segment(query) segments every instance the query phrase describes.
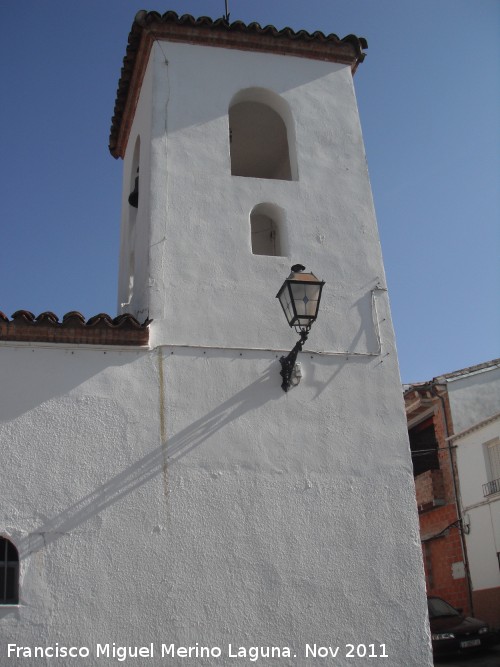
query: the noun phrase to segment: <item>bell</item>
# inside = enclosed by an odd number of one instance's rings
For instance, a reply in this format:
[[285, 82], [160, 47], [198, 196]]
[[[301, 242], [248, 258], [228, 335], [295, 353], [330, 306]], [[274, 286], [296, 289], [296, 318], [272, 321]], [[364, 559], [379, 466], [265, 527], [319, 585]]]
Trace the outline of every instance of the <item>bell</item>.
[[138, 208], [139, 195], [139, 176], [137, 175], [135, 179], [135, 185], [134, 189], [130, 194], [128, 198], [128, 202], [132, 207], [137, 208]]

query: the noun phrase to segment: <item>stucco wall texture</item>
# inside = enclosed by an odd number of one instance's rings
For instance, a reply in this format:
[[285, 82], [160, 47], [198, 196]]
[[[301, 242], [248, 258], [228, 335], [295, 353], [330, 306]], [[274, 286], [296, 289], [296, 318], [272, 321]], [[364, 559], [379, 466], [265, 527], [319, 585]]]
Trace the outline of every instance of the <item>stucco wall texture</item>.
[[448, 391], [453, 420], [454, 432], [459, 433], [464, 430], [483, 420], [490, 418], [497, 413], [500, 405], [500, 368], [498, 365], [486, 368], [480, 372], [468, 374], [464, 373], [464, 376], [448, 381]]
[[[387, 644], [387, 665], [426, 665], [425, 616], [414, 500], [403, 432], [396, 438], [392, 405], [398, 405], [398, 389], [381, 404], [370, 400], [363, 389], [383, 370], [379, 362], [304, 359], [306, 378], [296, 390], [283, 394], [275, 354], [166, 348], [149, 352], [3, 348], [2, 365], [7, 368], [11, 400], [1, 404], [4, 479], [1, 533], [10, 536], [21, 552], [21, 605], [0, 608], [2, 642], [28, 646], [50, 644], [95, 646], [97, 642], [140, 646], [152, 643], [291, 646], [299, 658], [284, 664], [316, 664], [304, 656], [304, 644]], [[360, 399], [366, 406], [353, 420], [349, 407]], [[209, 660], [205, 664], [232, 664], [230, 658]], [[159, 657], [143, 664], [165, 664]]]
[[[290, 332], [283, 326], [282, 313], [271, 304], [292, 263], [300, 262], [326, 282], [323, 294], [322, 323], [315, 333], [315, 349], [356, 352], [376, 352], [378, 346], [373, 327], [372, 290], [386, 284], [362, 137], [350, 68], [333, 63], [259, 53], [232, 51], [214, 48], [164, 42], [153, 49], [136, 111], [124, 162], [122, 239], [129, 238], [127, 198], [135, 144], [138, 136], [141, 143], [139, 208], [136, 225], [134, 297], [126, 308], [142, 321], [148, 314], [156, 323], [152, 345], [168, 343], [254, 347], [290, 347]], [[293, 120], [298, 170], [297, 181], [231, 176], [228, 110], [233, 97], [247, 88], [265, 89], [280, 96], [289, 106]], [[250, 214], [255, 205], [264, 203], [274, 204], [284, 210], [284, 233], [288, 255], [281, 257], [258, 256], [251, 253]], [[126, 253], [122, 250], [122, 267], [127, 264]], [[119, 304], [129, 302], [123, 293]]]
[[[90, 646], [88, 659], [67, 658], [64, 665], [113, 665], [117, 659], [95, 656], [96, 643], [155, 647], [154, 657], [130, 659], [131, 664], [214, 665], [250, 664], [250, 659], [229, 657], [228, 647], [290, 647], [290, 655], [275, 661], [284, 665], [358, 665], [380, 662], [388, 667], [424, 667], [432, 664], [426, 617], [425, 590], [411, 462], [390, 314], [360, 127], [349, 67], [282, 56], [219, 49], [164, 43], [153, 48], [125, 157], [121, 296], [133, 241], [135, 272], [132, 313], [153, 317], [149, 351], [12, 344], [0, 348], [4, 378], [0, 404], [3, 480], [0, 533], [11, 537], [21, 554], [21, 600], [19, 606], [0, 608], [2, 644]], [[230, 176], [227, 112], [230, 101], [239, 90], [253, 86], [266, 88], [286, 99], [294, 118], [299, 181], [277, 181]], [[281, 391], [278, 357], [296, 341], [274, 296], [297, 260], [326, 282], [319, 318], [300, 358], [304, 377], [288, 394]], [[264, 201], [285, 210], [289, 257], [251, 255], [249, 211]], [[140, 136], [140, 196], [134, 235], [128, 228], [127, 200], [136, 137]], [[220, 658], [160, 657], [161, 645], [222, 647]], [[306, 645], [340, 648], [334, 659], [308, 656]], [[366, 657], [348, 657], [347, 644], [367, 646]]]

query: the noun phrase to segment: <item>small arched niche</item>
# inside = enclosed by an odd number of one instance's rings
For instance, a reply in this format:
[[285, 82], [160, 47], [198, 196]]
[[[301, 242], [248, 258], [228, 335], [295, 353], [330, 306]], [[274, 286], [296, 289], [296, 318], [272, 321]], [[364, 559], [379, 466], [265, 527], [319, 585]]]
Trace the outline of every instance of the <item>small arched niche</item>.
[[295, 153], [295, 134], [292, 114], [287, 102], [274, 92], [261, 88], [249, 88], [238, 92], [233, 98], [229, 107], [229, 120], [231, 167], [232, 175], [248, 177], [285, 180], [297, 180], [297, 169]]
[[251, 247], [253, 255], [283, 256], [286, 243], [285, 234], [285, 217], [283, 209], [276, 205], [268, 203], [261, 203], [254, 207], [250, 214], [251, 243]]

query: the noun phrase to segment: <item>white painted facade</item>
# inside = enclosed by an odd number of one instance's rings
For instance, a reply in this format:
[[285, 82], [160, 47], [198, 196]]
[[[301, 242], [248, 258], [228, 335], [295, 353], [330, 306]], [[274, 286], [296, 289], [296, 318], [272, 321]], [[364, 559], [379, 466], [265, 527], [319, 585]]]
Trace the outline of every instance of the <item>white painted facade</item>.
[[484, 420], [489, 418], [500, 410], [500, 363], [498, 359], [487, 363], [445, 376], [453, 419], [454, 432], [459, 433]]
[[[1, 644], [89, 646], [89, 659], [67, 659], [65, 665], [115, 664], [117, 659], [96, 657], [96, 644], [155, 647], [154, 657], [128, 661], [140, 665], [234, 665], [228, 647], [291, 647], [285, 665], [312, 665], [324, 662], [307, 654], [307, 645], [339, 647], [335, 665], [365, 664], [368, 658], [349, 658], [347, 644], [371, 646], [387, 667], [425, 667], [432, 664], [426, 618], [425, 589], [408, 437], [382, 262], [350, 67], [285, 56], [164, 42], [154, 46], [142, 87], [124, 161], [123, 223], [119, 303], [139, 318], [152, 317], [150, 350], [4, 344], [0, 350], [6, 396], [0, 403], [4, 498], [0, 534], [10, 536], [21, 554], [20, 605], [0, 608]], [[291, 181], [231, 176], [228, 117], [231, 100], [248, 88], [279, 95], [290, 112], [288, 140], [294, 139]], [[286, 394], [281, 390], [278, 358], [296, 342], [274, 295], [297, 260], [326, 282], [319, 314], [302, 357], [303, 379]], [[259, 203], [280, 208], [283, 256], [254, 255], [251, 251], [250, 214]], [[161, 657], [161, 645], [190, 646], [222, 647], [220, 658]], [[127, 201], [140, 162], [139, 208], [133, 213]]]
[[[323, 297], [321, 324], [314, 333], [315, 349], [328, 351], [378, 353], [378, 340], [373, 321], [372, 290], [385, 285], [381, 255], [350, 67], [293, 57], [237, 51], [217, 48], [163, 42], [154, 46], [130, 135], [124, 163], [123, 238], [132, 236], [127, 223], [130, 211], [127, 199], [135, 172], [134, 149], [138, 136], [141, 144], [140, 197], [135, 236], [135, 288], [131, 304], [123, 307], [141, 320], [148, 314], [154, 320], [153, 345], [164, 343], [288, 348], [293, 340], [273, 300], [293, 261], [299, 261], [326, 282]], [[228, 112], [231, 103], [240, 90], [265, 89], [281, 97], [290, 109], [295, 139], [298, 179], [290, 181], [231, 176]], [[284, 211], [283, 236], [286, 257], [254, 256], [251, 251], [250, 216], [253, 207], [265, 203], [277, 206]], [[203, 326], [193, 323], [192, 312], [198, 313]], [[120, 304], [130, 301], [123, 291], [119, 298]], [[124, 249], [121, 265], [126, 267], [128, 255]], [[122, 269], [121, 285], [128, 283]], [[210, 307], [200, 309], [200, 303], [207, 301]]]
[[490, 464], [490, 456], [489, 449], [500, 444], [500, 413], [453, 437], [453, 443], [457, 448], [457, 471], [460, 482], [460, 492], [463, 516], [469, 532], [465, 535], [473, 591], [500, 588], [500, 563], [498, 554], [500, 554], [500, 486], [497, 493], [485, 493], [484, 485], [493, 480]]

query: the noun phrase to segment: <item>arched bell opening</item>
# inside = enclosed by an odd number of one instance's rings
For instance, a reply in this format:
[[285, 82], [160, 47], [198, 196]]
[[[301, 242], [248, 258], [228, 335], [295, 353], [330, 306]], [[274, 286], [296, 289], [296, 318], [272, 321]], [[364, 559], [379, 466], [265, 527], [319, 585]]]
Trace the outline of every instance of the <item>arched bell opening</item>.
[[250, 88], [239, 92], [233, 99], [229, 107], [231, 174], [237, 176], [284, 180], [297, 180], [297, 169], [295, 153], [295, 136], [293, 118], [289, 106], [283, 98], [269, 90], [258, 88]]

